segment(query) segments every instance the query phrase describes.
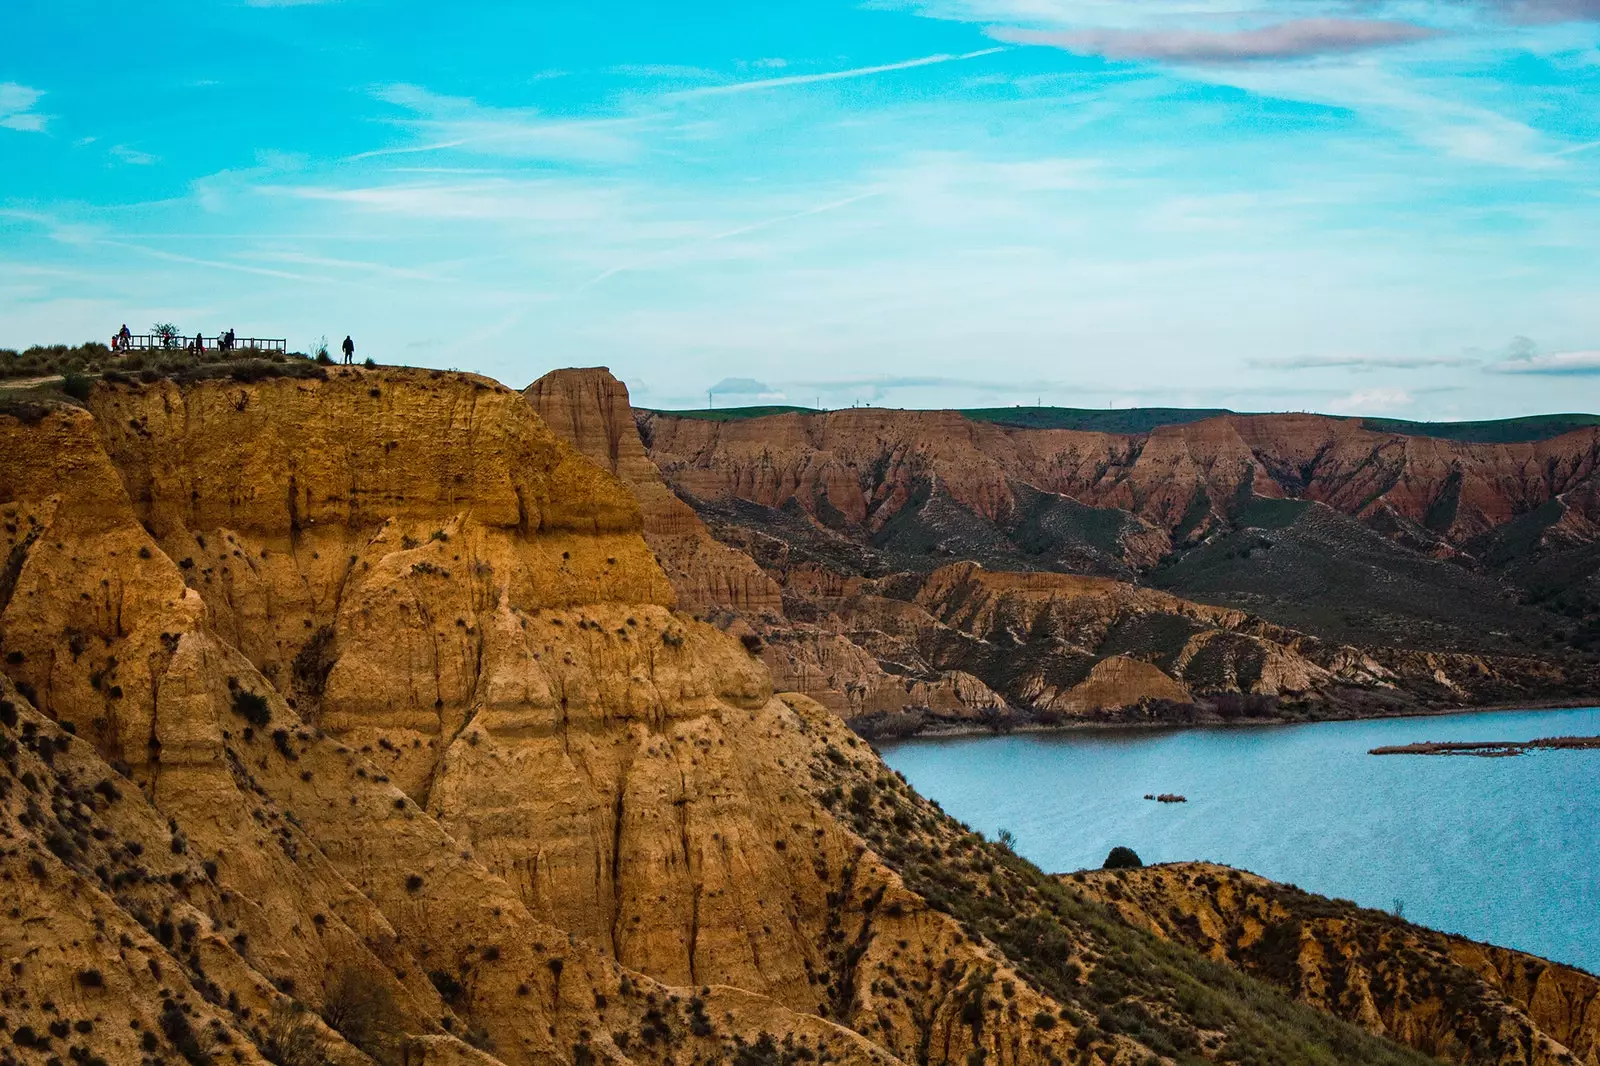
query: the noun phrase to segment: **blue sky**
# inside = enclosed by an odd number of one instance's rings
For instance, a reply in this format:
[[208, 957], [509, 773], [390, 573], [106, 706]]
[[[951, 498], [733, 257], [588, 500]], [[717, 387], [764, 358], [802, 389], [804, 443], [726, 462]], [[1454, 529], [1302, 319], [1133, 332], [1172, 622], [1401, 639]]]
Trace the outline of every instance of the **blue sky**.
[[900, 0], [661, 4], [639, 2], [523, 3], [5, 0], [0, 12], [0, 347], [104, 337], [123, 322], [288, 337], [296, 348], [349, 333], [378, 360], [478, 370], [518, 387], [554, 366], [609, 365], [647, 406], [775, 402], [909, 406], [1177, 404], [1431, 417], [1486, 417], [1600, 406], [1600, 0]]

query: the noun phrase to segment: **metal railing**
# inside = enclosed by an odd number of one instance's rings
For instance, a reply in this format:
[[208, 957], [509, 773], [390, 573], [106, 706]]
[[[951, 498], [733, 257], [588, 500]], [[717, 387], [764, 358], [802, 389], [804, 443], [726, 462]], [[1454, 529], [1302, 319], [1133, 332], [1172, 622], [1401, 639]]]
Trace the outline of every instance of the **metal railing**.
[[[126, 338], [117, 338], [112, 350], [117, 354], [134, 351], [179, 351], [194, 350], [195, 337], [152, 335], [132, 335]], [[287, 339], [235, 337], [232, 343], [232, 351], [248, 350], [287, 353]], [[222, 338], [201, 336], [201, 344], [204, 351], [220, 352]]]

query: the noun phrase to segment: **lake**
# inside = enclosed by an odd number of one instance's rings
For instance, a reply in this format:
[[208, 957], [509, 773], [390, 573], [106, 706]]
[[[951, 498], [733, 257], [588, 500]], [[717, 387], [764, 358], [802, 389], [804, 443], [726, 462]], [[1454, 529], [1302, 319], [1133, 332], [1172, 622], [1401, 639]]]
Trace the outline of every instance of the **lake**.
[[[992, 838], [1002, 827], [1015, 834], [1017, 851], [1053, 873], [1099, 866], [1113, 845], [1130, 845], [1146, 863], [1202, 859], [1224, 863], [1311, 891], [1390, 911], [1400, 901], [1405, 919], [1435, 928], [1535, 953], [1600, 973], [1600, 751], [1538, 751], [1511, 758], [1367, 755], [1376, 746], [1434, 740], [1505, 741], [1564, 735], [1600, 735], [1600, 709], [1498, 712], [1373, 721], [1170, 730], [1101, 730], [912, 740], [882, 747], [885, 760], [949, 813]], [[1187, 804], [1144, 801], [1144, 793], [1185, 794]]]

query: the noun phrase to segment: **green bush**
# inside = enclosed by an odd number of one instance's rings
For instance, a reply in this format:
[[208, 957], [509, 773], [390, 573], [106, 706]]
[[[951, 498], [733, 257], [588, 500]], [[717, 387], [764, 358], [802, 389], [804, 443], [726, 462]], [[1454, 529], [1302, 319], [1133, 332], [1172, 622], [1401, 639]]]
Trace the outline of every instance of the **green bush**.
[[1137, 853], [1130, 848], [1123, 846], [1118, 846], [1111, 849], [1103, 865], [1103, 869], [1135, 869], [1140, 868], [1144, 865]]
[[71, 398], [81, 401], [87, 401], [92, 390], [93, 382], [88, 376], [74, 372], [68, 372], [63, 377], [61, 387], [63, 392]]

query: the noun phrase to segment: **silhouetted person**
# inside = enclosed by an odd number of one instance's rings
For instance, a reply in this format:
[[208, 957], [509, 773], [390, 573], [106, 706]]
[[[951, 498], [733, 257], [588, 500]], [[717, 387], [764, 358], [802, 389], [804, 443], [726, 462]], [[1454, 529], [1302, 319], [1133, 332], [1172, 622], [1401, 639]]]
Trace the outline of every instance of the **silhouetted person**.
[[197, 355], [203, 353], [203, 334], [197, 333], [194, 343], [194, 350]]
[[347, 335], [342, 344], [343, 358], [344, 365], [352, 364], [355, 347], [353, 340]]

